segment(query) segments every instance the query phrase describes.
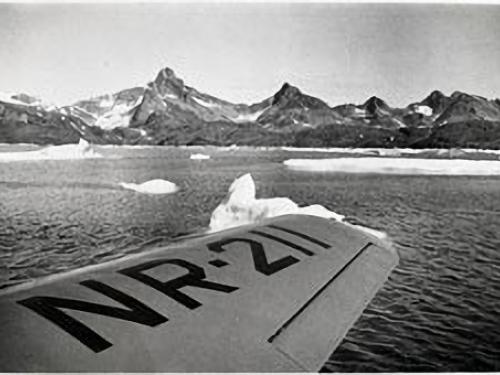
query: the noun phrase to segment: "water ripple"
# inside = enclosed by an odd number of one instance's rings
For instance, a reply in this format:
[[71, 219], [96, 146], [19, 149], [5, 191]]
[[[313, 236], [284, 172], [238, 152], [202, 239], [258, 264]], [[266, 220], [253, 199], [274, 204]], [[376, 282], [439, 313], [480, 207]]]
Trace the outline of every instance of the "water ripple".
[[[153, 148], [141, 150], [104, 149], [103, 152], [119, 152], [121, 159], [71, 162], [51, 162], [36, 166], [25, 162], [14, 168], [7, 164], [0, 165], [0, 265], [0, 286], [4, 287], [34, 278], [105, 261], [171, 242], [174, 237], [202, 229], [208, 224], [210, 214], [225, 194], [230, 183], [245, 172], [252, 172], [260, 197], [286, 196], [301, 204], [320, 204], [364, 224], [387, 232], [393, 239], [400, 256], [400, 263], [321, 371], [359, 371], [500, 371], [500, 241], [500, 178], [492, 177], [387, 176], [316, 174], [288, 171], [280, 163], [294, 156], [292, 152], [244, 150], [236, 151], [219, 151], [209, 148], [202, 152], [212, 155], [210, 163], [193, 167], [187, 149]], [[176, 183], [181, 190], [173, 196], [147, 196], [119, 189], [118, 181], [145, 181], [160, 177]]]

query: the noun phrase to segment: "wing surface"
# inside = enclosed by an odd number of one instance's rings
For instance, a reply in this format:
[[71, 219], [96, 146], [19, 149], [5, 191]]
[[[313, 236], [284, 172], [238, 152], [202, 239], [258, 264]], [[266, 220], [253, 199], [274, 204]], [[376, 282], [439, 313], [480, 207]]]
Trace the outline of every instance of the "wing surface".
[[181, 242], [170, 246], [41, 280], [3, 292], [0, 296], [0, 371], [73, 372], [135, 372], [166, 371], [171, 372], [318, 371], [387, 278], [399, 259], [390, 245], [345, 224], [310, 216], [287, 215], [263, 222]]

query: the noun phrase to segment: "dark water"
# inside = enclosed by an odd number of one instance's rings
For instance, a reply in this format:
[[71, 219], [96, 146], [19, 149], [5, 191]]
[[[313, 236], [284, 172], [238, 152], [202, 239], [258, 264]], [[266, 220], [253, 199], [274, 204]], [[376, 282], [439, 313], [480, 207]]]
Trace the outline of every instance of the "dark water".
[[[210, 148], [202, 150], [213, 158], [202, 162], [188, 160], [190, 153], [200, 151], [169, 148], [132, 149], [100, 148], [100, 152], [122, 158], [80, 161], [0, 163], [0, 283], [2, 287], [29, 279], [112, 259], [170, 241], [173, 237], [202, 229], [208, 224], [211, 211], [218, 205], [235, 177], [250, 171], [256, 182], [259, 197], [287, 196], [300, 204], [321, 204], [332, 210], [355, 218], [363, 224], [386, 231], [394, 240], [400, 255], [400, 264], [324, 367], [323, 371], [500, 371], [500, 177], [393, 176], [322, 174], [289, 171], [282, 166], [282, 160], [293, 157], [330, 157], [330, 155], [254, 150], [223, 151]], [[176, 183], [182, 189], [174, 195], [160, 196], [141, 195], [118, 187], [118, 181], [141, 182], [160, 177]]]

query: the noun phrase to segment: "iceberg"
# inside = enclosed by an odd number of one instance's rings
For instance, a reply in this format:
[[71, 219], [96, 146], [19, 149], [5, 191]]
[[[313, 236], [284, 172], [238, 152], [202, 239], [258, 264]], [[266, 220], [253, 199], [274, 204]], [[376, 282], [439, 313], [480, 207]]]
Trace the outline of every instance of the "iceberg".
[[195, 153], [190, 155], [190, 159], [195, 160], [205, 160], [210, 159], [210, 156], [208, 155], [199, 153]]
[[317, 216], [342, 222], [350, 226], [366, 232], [381, 239], [387, 238], [386, 234], [373, 229], [351, 224], [344, 221], [344, 216], [329, 210], [321, 205], [312, 205], [304, 207], [300, 207], [289, 198], [284, 197], [257, 199], [256, 194], [255, 184], [251, 174], [245, 174], [237, 179], [232, 183], [226, 196], [212, 213], [209, 226], [209, 232], [215, 232], [238, 226], [256, 223], [268, 218], [289, 214], [297, 214]]
[[179, 190], [176, 184], [166, 180], [160, 179], [153, 179], [140, 184], [124, 182], [120, 182], [119, 185], [125, 189], [133, 190], [140, 193], [153, 194], [169, 194], [177, 192]]
[[27, 161], [58, 160], [72, 160], [87, 159], [102, 158], [103, 156], [94, 150], [90, 144], [84, 139], [80, 137], [79, 144], [74, 144], [51, 146], [47, 147], [40, 150], [12, 152], [0, 152], [0, 162]]
[[283, 162], [287, 167], [293, 170], [317, 172], [365, 173], [389, 174], [412, 175], [500, 175], [500, 161], [496, 160], [470, 160], [448, 159], [427, 159], [405, 158], [391, 158], [362, 157], [358, 158], [307, 159], [288, 159]]

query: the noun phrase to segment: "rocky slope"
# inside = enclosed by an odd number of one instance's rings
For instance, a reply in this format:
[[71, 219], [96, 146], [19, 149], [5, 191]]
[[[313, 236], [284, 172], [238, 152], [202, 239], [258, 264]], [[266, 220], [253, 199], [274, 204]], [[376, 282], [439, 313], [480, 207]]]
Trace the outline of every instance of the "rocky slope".
[[64, 107], [46, 106], [38, 99], [25, 94], [0, 95], [0, 142], [14, 143], [23, 142], [43, 144], [75, 143], [82, 137], [93, 143], [134, 144], [206, 144], [225, 145], [236, 144], [259, 145], [286, 145], [308, 147], [455, 147], [500, 148], [500, 99], [492, 100], [456, 91], [450, 97], [436, 90], [420, 102], [412, 103], [403, 108], [393, 108], [382, 99], [374, 96], [361, 104], [347, 104], [331, 107], [326, 102], [304, 93], [298, 88], [286, 83], [272, 96], [254, 104], [235, 104], [201, 92], [187, 85], [170, 68], [163, 68], [155, 79], [143, 87], [135, 87], [112, 94], [86, 99]]
[[37, 102], [30, 104], [20, 101], [12, 97], [8, 98], [3, 97], [0, 101], [0, 142], [5, 143], [22, 143], [53, 144], [78, 143], [79, 139], [83, 138], [91, 142], [100, 144], [121, 142], [121, 138], [96, 126], [89, 125], [89, 123], [76, 116], [71, 115], [68, 111], [63, 108], [54, 108], [41, 105]]

